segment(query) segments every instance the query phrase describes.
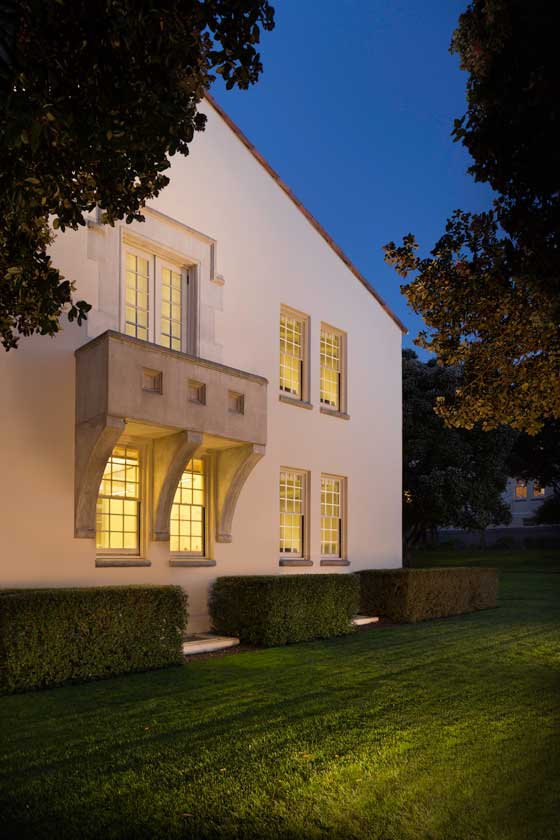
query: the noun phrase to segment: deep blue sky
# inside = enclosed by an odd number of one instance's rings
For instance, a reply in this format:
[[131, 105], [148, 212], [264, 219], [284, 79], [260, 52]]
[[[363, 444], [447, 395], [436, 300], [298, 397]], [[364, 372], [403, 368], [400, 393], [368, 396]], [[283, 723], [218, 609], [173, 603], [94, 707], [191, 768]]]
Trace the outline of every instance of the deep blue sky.
[[459, 70], [458, 59], [448, 52], [451, 36], [466, 0], [277, 0], [275, 31], [263, 35], [261, 49], [264, 71], [260, 81], [248, 91], [227, 91], [216, 83], [213, 95], [410, 329], [404, 343], [409, 346], [422, 325], [400, 293], [398, 275], [383, 263], [382, 245], [412, 230], [425, 251], [431, 248], [444, 229], [445, 220], [455, 208], [478, 210], [489, 206], [489, 191], [465, 174], [470, 161], [467, 152], [449, 138], [454, 118], [464, 115], [466, 74]]

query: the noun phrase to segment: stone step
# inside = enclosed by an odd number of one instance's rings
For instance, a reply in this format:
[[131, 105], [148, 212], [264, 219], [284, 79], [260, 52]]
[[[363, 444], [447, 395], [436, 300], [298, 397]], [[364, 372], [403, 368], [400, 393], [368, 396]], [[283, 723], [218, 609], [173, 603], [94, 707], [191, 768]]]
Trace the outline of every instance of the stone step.
[[356, 615], [352, 620], [352, 624], [355, 626], [362, 626], [379, 622], [379, 617], [375, 616]]
[[185, 637], [183, 644], [183, 654], [188, 656], [203, 653], [208, 653], [222, 650], [239, 645], [240, 638], [220, 636], [209, 633], [207, 634], [196, 634]]

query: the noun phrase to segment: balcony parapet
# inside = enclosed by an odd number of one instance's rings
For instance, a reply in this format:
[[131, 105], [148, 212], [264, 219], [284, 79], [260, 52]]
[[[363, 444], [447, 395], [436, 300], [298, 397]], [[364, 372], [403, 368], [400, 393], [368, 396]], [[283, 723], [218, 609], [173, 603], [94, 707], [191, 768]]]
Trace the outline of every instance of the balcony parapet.
[[232, 517], [241, 488], [255, 465], [265, 453], [267, 425], [267, 380], [263, 377], [218, 363], [168, 349], [109, 330], [76, 350], [75, 537], [95, 537], [95, 515], [97, 495], [105, 464], [115, 444], [126, 434], [153, 439], [154, 463], [152, 539], [169, 540], [169, 515], [176, 487], [186, 463], [196, 454], [215, 449], [218, 467], [215, 491], [216, 511], [216, 541], [231, 542]]

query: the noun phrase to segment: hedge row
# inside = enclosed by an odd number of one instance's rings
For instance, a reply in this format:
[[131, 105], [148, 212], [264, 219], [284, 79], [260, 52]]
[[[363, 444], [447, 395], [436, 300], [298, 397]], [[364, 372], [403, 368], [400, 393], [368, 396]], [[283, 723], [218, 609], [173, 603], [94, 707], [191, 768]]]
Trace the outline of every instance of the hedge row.
[[489, 568], [452, 567], [454, 568], [419, 569], [366, 570], [359, 572], [361, 597], [360, 613], [385, 617], [395, 622], [415, 622], [427, 619], [455, 615], [495, 607], [497, 602], [498, 582], [497, 570]]
[[70, 681], [85, 681], [133, 671], [149, 670], [181, 662], [182, 640], [187, 621], [186, 600], [183, 590], [176, 586], [112, 586], [90, 588], [18, 590], [0, 591], [0, 691], [4, 693], [47, 687]]
[[280, 575], [219, 577], [214, 585], [210, 600], [210, 612], [214, 631], [221, 634], [240, 638], [241, 642], [257, 645], [271, 646], [341, 635], [352, 632], [351, 619], [357, 612], [359, 601], [359, 582], [356, 576], [347, 574]]

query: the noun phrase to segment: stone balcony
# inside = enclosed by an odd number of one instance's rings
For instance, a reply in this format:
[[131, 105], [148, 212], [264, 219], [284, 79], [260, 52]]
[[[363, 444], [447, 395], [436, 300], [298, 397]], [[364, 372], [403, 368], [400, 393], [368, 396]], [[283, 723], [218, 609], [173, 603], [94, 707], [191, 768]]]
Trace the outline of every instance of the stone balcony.
[[106, 462], [114, 447], [123, 437], [150, 440], [153, 446], [153, 482], [152, 539], [169, 540], [169, 515], [176, 487], [186, 464], [195, 455], [212, 452], [215, 462], [214, 502], [216, 511], [216, 542], [231, 542], [231, 526], [236, 502], [244, 482], [265, 451], [267, 424], [267, 380], [257, 375], [172, 350], [109, 330], [76, 350], [75, 533], [75, 537], [95, 537], [95, 511], [98, 489]]

